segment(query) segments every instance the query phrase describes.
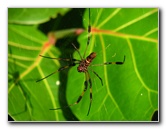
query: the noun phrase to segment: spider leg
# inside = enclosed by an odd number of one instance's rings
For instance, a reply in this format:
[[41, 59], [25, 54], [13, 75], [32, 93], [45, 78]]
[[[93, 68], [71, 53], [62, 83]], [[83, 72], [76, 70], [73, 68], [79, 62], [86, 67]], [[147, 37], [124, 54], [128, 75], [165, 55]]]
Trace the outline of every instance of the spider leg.
[[88, 86], [88, 82], [89, 80], [88, 79], [89, 77], [86, 71], [85, 74], [86, 79], [84, 83], [85, 88], [84, 89], [80, 96], [78, 97], [77, 101], [73, 104], [68, 105], [61, 108], [49, 109], [52, 110], [56, 110], [69, 107], [77, 104], [80, 102], [83, 96], [86, 91]]
[[90, 36], [91, 30], [90, 17], [90, 7], [89, 10], [89, 16], [88, 29], [88, 38], [86, 47], [83, 57], [84, 58], [88, 47], [90, 42]]
[[93, 70], [92, 69], [88, 69], [91, 70], [100, 80], [103, 87], [103, 82], [101, 77]]
[[[84, 90], [81, 95], [80, 95], [78, 99], [73, 105], [78, 104], [82, 98], [87, 89], [88, 85], [88, 81], [90, 85], [90, 103], [87, 115], [88, 116], [91, 108], [92, 100], [92, 82], [90, 78], [90, 76], [88, 72], [85, 72], [86, 79], [84, 83], [85, 86]], [[70, 104], [70, 106], [71, 106], [71, 105]]]
[[72, 63], [72, 64], [67, 65], [59, 68], [59, 69], [48, 75], [43, 78], [40, 79], [35, 82], [37, 82], [41, 81], [56, 73], [68, 68], [76, 65], [76, 63]]
[[81, 60], [67, 58], [54, 58], [46, 56], [40, 55], [38, 55], [44, 58], [53, 59], [66, 61], [79, 61]]
[[81, 59], [83, 59], [83, 58], [80, 53], [80, 52], [76, 46], [72, 43], [73, 46], [78, 53]]
[[90, 66], [97, 66], [104, 65], [115, 64], [120, 65], [124, 64], [125, 60], [125, 55], [124, 58], [123, 62], [118, 61], [120, 62], [106, 62], [102, 64], [94, 64]]
[[75, 104], [78, 104], [82, 98], [87, 89], [88, 85], [88, 79], [87, 72], [85, 72], [85, 75], [86, 79], [84, 83], [85, 88], [84, 89], [82, 93], [79, 97]]
[[87, 115], [88, 116], [91, 108], [92, 100], [92, 81], [91, 81], [89, 73], [87, 71], [87, 74], [90, 86], [90, 103]]
[[111, 64], [118, 64], [119, 65], [124, 64], [125, 60], [125, 55], [124, 58], [123, 62], [107, 62], [103, 63], [106, 65]]

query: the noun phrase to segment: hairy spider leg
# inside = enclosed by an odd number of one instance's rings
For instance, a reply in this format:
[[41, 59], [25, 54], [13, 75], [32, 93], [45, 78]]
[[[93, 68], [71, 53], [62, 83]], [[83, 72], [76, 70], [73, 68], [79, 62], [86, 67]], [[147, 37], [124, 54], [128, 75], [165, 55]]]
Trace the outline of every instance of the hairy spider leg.
[[54, 58], [46, 56], [40, 55], [39, 56], [50, 59], [53, 59], [66, 61], [81, 61], [77, 59], [72, 58], [74, 59], [70, 58]]
[[101, 83], [103, 87], [103, 82], [101, 77], [93, 70], [89, 68], [89, 70], [93, 72], [99, 79], [101, 82]]
[[86, 52], [90, 42], [90, 38], [91, 30], [90, 17], [90, 7], [89, 9], [89, 15], [88, 28], [88, 38], [87, 43], [83, 57], [84, 58], [85, 58]]
[[83, 59], [83, 57], [82, 57], [80, 52], [76, 46], [72, 43], [72, 45], [78, 53], [81, 59], [82, 61]]
[[42, 81], [43, 80], [56, 73], [68, 68], [76, 65], [77, 64], [79, 64], [80, 60], [75, 59], [61, 58], [54, 58], [46, 56], [40, 55], [42, 57], [50, 59], [62, 60], [67, 61], [71, 61], [72, 63], [68, 65], [61, 67], [56, 71], [55, 71], [52, 73], [46, 76], [45, 77], [38, 80], [36, 82]]
[[40, 79], [35, 82], [37, 82], [41, 81], [47, 78], [56, 73], [68, 68], [76, 65], [76, 63], [72, 63], [72, 64], [67, 65], [59, 68], [59, 69], [48, 75], [43, 78]]
[[[72, 104], [59, 108], [49, 109], [52, 110], [56, 110], [70, 107], [71, 106], [78, 104], [81, 100], [84, 95], [84, 94], [87, 90], [88, 86], [88, 81], [90, 84], [90, 87], [93, 87], [91, 85], [92, 85], [89, 75], [88, 71], [87, 73], [86, 71], [85, 74], [86, 79], [84, 83], [85, 88], [84, 89], [81, 94], [78, 98], [76, 102]], [[88, 115], [90, 110], [92, 99], [92, 90], [90, 90], [90, 104], [88, 112], [87, 116]]]
[[87, 77], [88, 77], [86, 81], [89, 81], [90, 87], [90, 102], [88, 111], [87, 116], [88, 116], [91, 108], [92, 100], [92, 82], [90, 78], [89, 72], [87, 70], [86, 74], [87, 72]]
[[123, 63], [122, 61], [114, 62], [107, 62], [100, 64], [94, 64], [90, 66], [97, 66], [104, 65], [115, 64], [120, 65], [124, 64], [125, 60], [125, 55], [124, 58]]

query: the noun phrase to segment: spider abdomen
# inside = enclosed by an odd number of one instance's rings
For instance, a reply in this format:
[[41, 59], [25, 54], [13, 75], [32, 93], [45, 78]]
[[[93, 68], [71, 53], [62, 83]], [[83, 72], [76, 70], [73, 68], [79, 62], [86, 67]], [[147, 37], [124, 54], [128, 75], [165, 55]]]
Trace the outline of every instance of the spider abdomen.
[[96, 53], [94, 52], [92, 52], [86, 59], [86, 63], [89, 64], [93, 61], [92, 60], [96, 57]]
[[87, 58], [82, 60], [77, 68], [78, 72], [86, 72], [88, 67], [92, 61], [96, 56], [96, 54], [97, 53], [93, 52], [88, 56], [87, 57]]

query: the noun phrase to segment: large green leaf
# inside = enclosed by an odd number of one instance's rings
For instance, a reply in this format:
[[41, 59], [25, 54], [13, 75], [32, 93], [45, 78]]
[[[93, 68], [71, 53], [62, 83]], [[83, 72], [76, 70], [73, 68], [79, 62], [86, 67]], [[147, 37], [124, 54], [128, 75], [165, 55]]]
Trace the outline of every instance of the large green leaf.
[[56, 18], [58, 14], [58, 13], [63, 14], [64, 14], [70, 9], [65, 8], [61, 9], [62, 8], [9, 8], [8, 11], [8, 22], [10, 23], [27, 24], [39, 24], [47, 21], [51, 18]]
[[[87, 116], [90, 101], [89, 92], [89, 87], [79, 104], [60, 110], [51, 111], [50, 108], [55, 108], [65, 106], [69, 104], [73, 104], [77, 100], [84, 88], [84, 84], [85, 78], [84, 73], [78, 73], [76, 67], [72, 67], [68, 72], [62, 71], [40, 82], [36, 83], [36, 80], [46, 76], [61, 67], [59, 61], [42, 58], [38, 56], [41, 53], [53, 57], [58, 57], [62, 54], [56, 47], [43, 47], [43, 43], [46, 43], [46, 38], [37, 28], [33, 26], [9, 25], [9, 46], [8, 57], [9, 65], [8, 106], [8, 111], [14, 120], [22, 121], [27, 120], [52, 120], [61, 121], [65, 120], [98, 121], [150, 121], [154, 112], [158, 109], [158, 9], [153, 8], [127, 9], [111, 8], [113, 9], [90, 9], [90, 22], [92, 27], [91, 38], [86, 54], [86, 56], [93, 51], [97, 53], [97, 57], [93, 60], [92, 64], [99, 64], [106, 62], [123, 61], [125, 55], [126, 59], [124, 65], [90, 66], [103, 80], [103, 87], [101, 84], [99, 79], [90, 71], [89, 71], [92, 81], [92, 85], [93, 99], [90, 114]], [[87, 33], [81, 34], [78, 40], [80, 44], [79, 52], [83, 55], [86, 47], [87, 39]], [[85, 29], [88, 25], [88, 11], [87, 9], [83, 18]], [[74, 54], [74, 58], [81, 59], [76, 51]], [[65, 46], [65, 41], [61, 46]], [[69, 54], [68, 58], [72, 58]]]
[[[93, 67], [93, 70], [97, 72], [100, 75], [104, 82], [104, 86], [101, 86], [100, 81], [93, 73], [90, 73], [93, 81], [93, 102], [90, 114], [87, 118], [86, 114], [88, 110], [89, 102], [89, 93], [85, 94], [85, 95], [81, 103], [73, 108], [72, 108], [77, 117], [81, 120], [105, 120], [103, 121], [112, 120], [120, 120], [141, 121], [150, 120], [155, 110], [158, 110], [158, 9], [113, 9], [91, 9], [91, 14], [92, 36], [91, 40], [87, 54], [93, 51], [98, 53], [97, 57], [94, 59], [93, 64], [99, 64], [103, 62], [116, 61], [123, 61], [124, 55], [126, 56], [125, 64], [121, 65], [99, 66]], [[79, 74], [81, 73], [73, 72], [76, 70], [73, 68], [70, 72], [68, 81], [67, 96], [69, 103], [73, 103], [80, 94], [84, 87], [84, 77]], [[82, 35], [79, 39], [81, 45], [80, 49], [82, 54], [84, 52], [87, 39], [87, 36]], [[87, 26], [87, 21], [84, 26]]]

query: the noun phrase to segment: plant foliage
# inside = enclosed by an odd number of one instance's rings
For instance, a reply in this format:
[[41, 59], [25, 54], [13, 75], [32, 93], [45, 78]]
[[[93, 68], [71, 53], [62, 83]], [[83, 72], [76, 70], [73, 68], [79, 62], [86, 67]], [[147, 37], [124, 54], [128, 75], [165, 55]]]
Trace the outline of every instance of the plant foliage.
[[[53, 45], [47, 46], [48, 39], [38, 28], [39, 25], [50, 20], [51, 17], [56, 18], [58, 13], [65, 15], [70, 9], [19, 9], [9, 8], [8, 29], [8, 114], [16, 121], [64, 121], [68, 120], [93, 121], [150, 121], [154, 112], [158, 109], [158, 35], [158, 9], [154, 8], [112, 8], [108, 9], [102, 8], [96, 8], [90, 9], [90, 21], [92, 29], [90, 43], [86, 55], [87, 56], [93, 51], [97, 53], [97, 56], [91, 64], [100, 64], [104, 62], [123, 61], [125, 55], [126, 59], [124, 65], [112, 65], [90, 66], [102, 79], [104, 85], [102, 86], [99, 79], [90, 71], [90, 75], [92, 80], [93, 96], [93, 100], [91, 110], [88, 117], [87, 114], [90, 100], [89, 93], [89, 88], [79, 104], [68, 108], [64, 108], [61, 110], [48, 110], [51, 108], [56, 108], [75, 103], [84, 88], [84, 84], [85, 78], [84, 73], [78, 73], [76, 67], [73, 67], [68, 70], [59, 72], [40, 82], [36, 83], [36, 80], [42, 78], [55, 71], [63, 65], [68, 65], [57, 60], [52, 60], [40, 57], [39, 54], [41, 54], [55, 58], [61, 57], [62, 53], [70, 49], [73, 50], [71, 42], [66, 41], [60, 44], [60, 49]], [[87, 41], [87, 30], [78, 37], [80, 53], [83, 54], [85, 50]], [[86, 9], [82, 19], [85, 28], [87, 29], [88, 25], [88, 9]], [[73, 55], [69, 54], [64, 57], [73, 58], [81, 59], [76, 51]], [[63, 47], [70, 43], [70, 47]]]

